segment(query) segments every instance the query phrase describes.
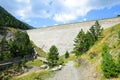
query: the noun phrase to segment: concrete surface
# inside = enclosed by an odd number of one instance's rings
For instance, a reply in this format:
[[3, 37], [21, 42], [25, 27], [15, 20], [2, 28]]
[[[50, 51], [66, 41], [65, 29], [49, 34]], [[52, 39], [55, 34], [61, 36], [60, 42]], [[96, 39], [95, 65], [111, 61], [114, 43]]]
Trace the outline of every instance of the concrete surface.
[[[58, 25], [53, 26], [49, 27], [42, 28], [38, 29], [27, 30], [28, 35], [29, 35], [31, 40], [39, 47], [41, 48], [46, 52], [48, 52], [50, 47], [53, 45], [56, 45], [58, 49], [60, 54], [62, 55], [63, 54], [68, 50], [68, 51], [72, 51], [74, 46], [73, 47], [74, 42], [74, 38], [77, 36], [78, 32], [82, 29], [86, 32], [95, 22], [96, 21], [89, 21], [85, 22], [81, 22], [68, 24]], [[120, 23], [120, 17], [116, 17], [118, 18], [112, 18], [108, 19], [98, 20], [101, 25], [104, 29], [112, 26], [116, 24]]]

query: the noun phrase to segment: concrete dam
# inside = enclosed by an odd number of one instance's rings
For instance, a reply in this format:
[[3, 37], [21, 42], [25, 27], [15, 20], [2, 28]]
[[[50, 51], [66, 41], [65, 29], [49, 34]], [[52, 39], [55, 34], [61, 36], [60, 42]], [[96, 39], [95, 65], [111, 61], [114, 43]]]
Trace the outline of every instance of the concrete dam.
[[[94, 25], [94, 24], [96, 20], [91, 20], [93, 21], [80, 22], [67, 24], [57, 25], [52, 26], [43, 28], [28, 30], [27, 31], [28, 34], [30, 38], [38, 47], [42, 49], [46, 52], [48, 52], [50, 47], [53, 45], [55, 45], [57, 47], [60, 54], [61, 55], [65, 53], [67, 51], [71, 52], [73, 49], [74, 39], [82, 28], [85, 32], [93, 25]], [[105, 29], [112, 26], [117, 24], [120, 23], [120, 17], [115, 17], [117, 18], [111, 18], [98, 20], [101, 26]]]

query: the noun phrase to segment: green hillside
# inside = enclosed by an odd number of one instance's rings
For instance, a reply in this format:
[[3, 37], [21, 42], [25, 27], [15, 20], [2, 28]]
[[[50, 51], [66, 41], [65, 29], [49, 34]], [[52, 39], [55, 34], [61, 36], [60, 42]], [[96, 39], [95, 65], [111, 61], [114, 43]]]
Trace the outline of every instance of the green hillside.
[[33, 27], [17, 19], [8, 12], [3, 8], [0, 6], [0, 27], [11, 27], [27, 30], [25, 29], [29, 29], [33, 28]]
[[[120, 45], [118, 37], [118, 32], [120, 29], [120, 24], [118, 24], [116, 25], [111, 27], [104, 30], [102, 34], [103, 36], [103, 38], [99, 39], [87, 52], [78, 58], [78, 62], [82, 65], [84, 65], [80, 63], [82, 62], [86, 62], [86, 63], [90, 70], [91, 69], [92, 69], [92, 72], [96, 73], [98, 75], [96, 75], [98, 79], [99, 80], [99, 79], [103, 79], [104, 78], [103, 75], [101, 67], [103, 58], [102, 57], [102, 48], [104, 44], [105, 46], [105, 43], [108, 47], [108, 51], [110, 55], [112, 55], [113, 58], [115, 63], [117, 64], [118, 54], [120, 51]], [[115, 78], [115, 77], [110, 78], [110, 80], [119, 80], [120, 76], [119, 74], [118, 77]], [[89, 75], [91, 71], [87, 71], [89, 72], [88, 73]]]

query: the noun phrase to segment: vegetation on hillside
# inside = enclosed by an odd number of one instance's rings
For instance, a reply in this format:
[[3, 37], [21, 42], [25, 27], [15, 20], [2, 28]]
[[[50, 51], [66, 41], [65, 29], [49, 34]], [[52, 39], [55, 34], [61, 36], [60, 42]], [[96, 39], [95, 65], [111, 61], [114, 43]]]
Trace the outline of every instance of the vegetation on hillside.
[[16, 56], [20, 56], [23, 57], [25, 55], [30, 55], [28, 54], [32, 55], [30, 54], [34, 53], [33, 48], [28, 35], [26, 32], [22, 32], [19, 31], [15, 32], [13, 39], [9, 42], [10, 50], [11, 53], [16, 57]]
[[31, 44], [28, 34], [25, 32], [24, 32], [19, 31], [15, 32], [12, 39], [8, 41], [7, 39], [6, 41], [6, 36], [4, 36], [0, 42], [0, 60], [2, 60], [18, 57], [24, 57], [26, 55], [31, 55], [33, 52], [32, 44]]
[[88, 51], [90, 47], [94, 45], [94, 44], [99, 38], [100, 37], [103, 30], [101, 27], [101, 26], [97, 20], [94, 25], [90, 27], [92, 28], [88, 29], [90, 30], [85, 33], [82, 29], [81, 29], [74, 41], [75, 42], [74, 47], [74, 52], [76, 55], [77, 56], [81, 55], [87, 51], [87, 49]]
[[27, 29], [34, 28], [29, 25], [17, 19], [8, 12], [3, 8], [0, 6], [0, 28], [3, 27], [12, 27], [26, 30]]
[[101, 67], [103, 74], [105, 78], [117, 77], [118, 76], [117, 65], [116, 65], [114, 60], [111, 54], [110, 54], [106, 45], [104, 45], [102, 51], [102, 57], [103, 59], [102, 60]]
[[49, 50], [48, 56], [47, 61], [48, 59], [48, 65], [51, 67], [53, 67], [57, 65], [57, 62], [59, 58], [59, 55], [57, 47], [55, 45], [51, 46], [51, 48]]
[[70, 52], [66, 51], [65, 56], [65, 58], [69, 58], [69, 53]]
[[35, 43], [31, 41], [31, 42], [35, 49], [38, 55], [38, 56], [42, 57], [47, 58], [47, 53], [46, 53], [40, 48], [34, 44]]
[[[114, 76], [116, 75], [112, 76], [110, 74], [114, 74], [112, 73], [107, 74], [111, 76], [109, 76], [109, 78], [112, 80], [119, 80], [120, 76], [119, 78], [120, 73], [119, 75], [120, 71], [119, 72], [120, 68], [118, 65], [119, 65], [119, 57], [120, 59], [119, 55], [120, 49], [119, 51], [120, 46], [119, 42], [120, 40], [119, 35], [120, 31], [119, 33], [120, 29], [120, 24], [116, 24], [118, 25], [115, 25], [111, 27], [104, 30], [103, 30], [102, 34], [102, 38], [98, 39], [99, 40], [95, 42], [93, 46], [89, 48], [89, 50], [79, 57], [78, 58], [78, 62], [80, 65], [82, 61], [84, 61], [88, 64], [86, 65], [90, 67], [88, 68], [92, 68], [94, 69], [93, 72], [95, 69], [95, 73], [97, 73], [97, 77], [98, 79], [103, 78], [102, 75], [103, 75], [105, 79], [104, 73], [102, 69], [103, 59], [102, 53], [103, 53], [102, 47], [105, 43], [107, 46], [107, 50], [109, 55], [111, 55], [111, 58], [115, 64], [115, 65], [111, 67], [114, 67], [113, 72], [115, 71], [114, 70], [118, 72], [118, 75]], [[109, 56], [105, 57], [104, 55], [104, 58], [107, 58], [109, 58], [107, 57]], [[107, 60], [109, 63], [110, 61], [108, 61], [108, 59]], [[107, 64], [107, 62], [105, 63]], [[111, 63], [108, 64], [109, 65]], [[106, 78], [108, 78], [107, 76]], [[110, 59], [110, 56], [109, 57]]]

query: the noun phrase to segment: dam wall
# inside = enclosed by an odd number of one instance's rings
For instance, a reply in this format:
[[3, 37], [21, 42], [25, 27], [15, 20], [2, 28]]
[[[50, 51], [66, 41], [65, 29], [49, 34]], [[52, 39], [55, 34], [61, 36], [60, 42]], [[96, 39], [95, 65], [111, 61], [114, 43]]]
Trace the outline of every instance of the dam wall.
[[[43, 28], [28, 30], [27, 31], [28, 34], [30, 38], [38, 47], [42, 49], [46, 52], [48, 52], [50, 47], [53, 45], [55, 45], [57, 47], [60, 54], [60, 55], [65, 54], [66, 50], [67, 51], [71, 52], [73, 49], [74, 39], [82, 28], [85, 32], [93, 25], [94, 25], [94, 24], [96, 20], [94, 20], [92, 21], [80, 22], [67, 24], [59, 25], [52, 26]], [[117, 18], [110, 18], [106, 19], [98, 20], [101, 26], [105, 29], [112, 26], [117, 24], [120, 23], [120, 17], [115, 17]]]

